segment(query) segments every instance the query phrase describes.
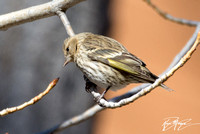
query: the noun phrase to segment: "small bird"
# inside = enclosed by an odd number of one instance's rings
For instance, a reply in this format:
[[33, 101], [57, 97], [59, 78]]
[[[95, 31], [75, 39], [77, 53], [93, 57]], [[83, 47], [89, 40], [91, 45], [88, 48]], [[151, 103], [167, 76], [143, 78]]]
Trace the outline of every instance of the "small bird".
[[[152, 73], [146, 68], [146, 64], [141, 60], [132, 54], [128, 52], [126, 48], [121, 44], [115, 40], [111, 38], [105, 36], [88, 33], [81, 33], [71, 37], [67, 38], [64, 42], [63, 49], [65, 60], [64, 66], [71, 62], [75, 62], [80, 69], [88, 80], [93, 83], [99, 88], [106, 89], [101, 95], [98, 100], [100, 100], [109, 89], [113, 90], [117, 90], [122, 88], [126, 86], [131, 83], [153, 83], [158, 77]], [[168, 87], [162, 84], [160, 86], [170, 91]]]

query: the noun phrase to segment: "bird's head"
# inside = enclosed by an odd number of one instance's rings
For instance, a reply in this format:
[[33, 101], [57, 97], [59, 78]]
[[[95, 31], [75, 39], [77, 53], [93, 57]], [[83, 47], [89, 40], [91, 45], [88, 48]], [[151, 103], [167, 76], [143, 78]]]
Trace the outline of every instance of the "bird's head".
[[76, 37], [72, 37], [68, 38], [64, 41], [63, 50], [65, 58], [65, 61], [63, 66], [66, 66], [69, 62], [73, 62], [74, 60], [74, 56], [76, 53], [77, 49], [77, 45], [78, 41], [77, 41]]

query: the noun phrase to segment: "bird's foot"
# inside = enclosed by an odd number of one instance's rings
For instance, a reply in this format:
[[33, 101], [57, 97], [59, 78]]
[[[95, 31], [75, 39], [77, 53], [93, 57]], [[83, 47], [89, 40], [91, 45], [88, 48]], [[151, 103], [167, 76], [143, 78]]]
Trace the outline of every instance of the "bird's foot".
[[97, 102], [97, 103], [99, 106], [104, 107], [100, 102], [101, 99], [103, 99], [107, 101], [103, 95], [102, 93], [101, 95], [93, 99]]
[[98, 106], [105, 107], [103, 106], [102, 105], [100, 102], [100, 101], [102, 98], [106, 100], [107, 101], [104, 97], [104, 96], [108, 90], [109, 90], [110, 86], [108, 87], [107, 88], [99, 97], [95, 98], [95, 101], [100, 105]]

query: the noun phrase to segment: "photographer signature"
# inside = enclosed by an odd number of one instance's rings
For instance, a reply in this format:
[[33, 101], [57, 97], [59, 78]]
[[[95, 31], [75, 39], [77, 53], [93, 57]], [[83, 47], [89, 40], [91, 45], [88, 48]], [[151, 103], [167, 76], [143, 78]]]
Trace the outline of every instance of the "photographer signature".
[[188, 127], [191, 126], [196, 125], [200, 125], [200, 123], [191, 123], [191, 119], [192, 121], [191, 117], [190, 119], [179, 120], [179, 117], [170, 117], [163, 119], [165, 120], [163, 124], [162, 125], [163, 127], [162, 131], [166, 131], [170, 129], [170, 128], [174, 129], [174, 131], [178, 130], [177, 131], [183, 130], [183, 129]]

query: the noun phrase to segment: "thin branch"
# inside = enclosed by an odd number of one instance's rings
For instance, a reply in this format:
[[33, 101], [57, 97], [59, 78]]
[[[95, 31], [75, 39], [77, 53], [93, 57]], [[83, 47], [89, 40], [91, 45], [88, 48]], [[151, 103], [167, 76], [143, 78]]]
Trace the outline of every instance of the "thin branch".
[[196, 28], [195, 31], [190, 39], [186, 44], [182, 50], [176, 55], [173, 61], [168, 68], [164, 73], [168, 72], [174, 65], [178, 63], [181, 57], [182, 57], [190, 50], [196, 39], [199, 31], [200, 31], [200, 23], [199, 23]]
[[48, 17], [55, 15], [57, 11], [66, 11], [67, 9], [80, 2], [84, 0], [53, 0], [53, 1], [43, 4], [36, 6], [35, 6], [21, 10], [13, 12], [6, 14], [0, 16], [0, 30], [6, 30], [11, 27], [14, 26], [25, 23], [29, 22], [43, 18]]
[[145, 2], [151, 7], [161, 16], [166, 19], [176, 23], [182, 24], [190, 26], [196, 26], [200, 23], [197, 21], [187, 20], [185, 19], [173, 17], [173, 16], [165, 12], [156, 6], [156, 5], [151, 2], [151, 0], [142, 0]]
[[[156, 82], [149, 86], [146, 85], [148, 84], [144, 84], [133, 89], [127, 93], [123, 95], [116, 97], [110, 100], [112, 103], [115, 102], [119, 101], [121, 104], [119, 105], [123, 105], [129, 101], [131, 102], [132, 101], [135, 99], [135, 100], [149, 92], [154, 88], [158, 86], [161, 83], [165, 81], [171, 76], [173, 75], [173, 73], [186, 63], [187, 60], [189, 60], [192, 54], [195, 50], [200, 41], [200, 33], [198, 33], [196, 32], [199, 31], [200, 31], [200, 25], [198, 25], [195, 32], [194, 33], [190, 40], [187, 44], [187, 48], [191, 48], [189, 50], [184, 47], [182, 51], [178, 54], [170, 66], [173, 65], [175, 66], [173, 67], [168, 71], [168, 68], [165, 72], [167, 73], [161, 75], [161, 77], [155, 81]], [[93, 116], [97, 113], [107, 108], [103, 107], [101, 107], [97, 105], [95, 105], [83, 113], [74, 117], [70, 119], [65, 121], [59, 125], [56, 126], [44, 132], [40, 133], [41, 134], [49, 134], [49, 133], [53, 134], [69, 127], [76, 124], [80, 123], [85, 120], [88, 119]], [[130, 97], [130, 99], [123, 101], [122, 98], [128, 98], [126, 97]], [[185, 55], [183, 55], [183, 51], [187, 51]], [[146, 88], [142, 90], [143, 87], [147, 87]], [[197, 38], [197, 33], [198, 35], [198, 37]], [[191, 47], [188, 46], [190, 45]], [[181, 57], [179, 56], [182, 55]], [[195, 41], [196, 39], [196, 43]]]
[[80, 123], [88, 119], [96, 114], [96, 113], [101, 111], [105, 109], [99, 106], [100, 105], [96, 105], [87, 110], [83, 113], [79, 115], [75, 116], [70, 119], [65, 121], [59, 125], [56, 126], [50, 129], [43, 132], [38, 133], [40, 134], [55, 134], [67, 128]]
[[42, 99], [45, 95], [49, 93], [52, 88], [56, 85], [59, 79], [60, 78], [57, 78], [53, 80], [48, 86], [45, 90], [45, 91], [36, 96], [27, 102], [24, 103], [18, 106], [4, 109], [5, 110], [0, 111], [0, 116], [4, 116], [11, 113], [24, 109], [24, 108], [33, 104], [37, 102]]
[[56, 12], [57, 14], [60, 18], [69, 36], [74, 36], [75, 34], [73, 30], [67, 17], [65, 13], [61, 11], [58, 11]]

